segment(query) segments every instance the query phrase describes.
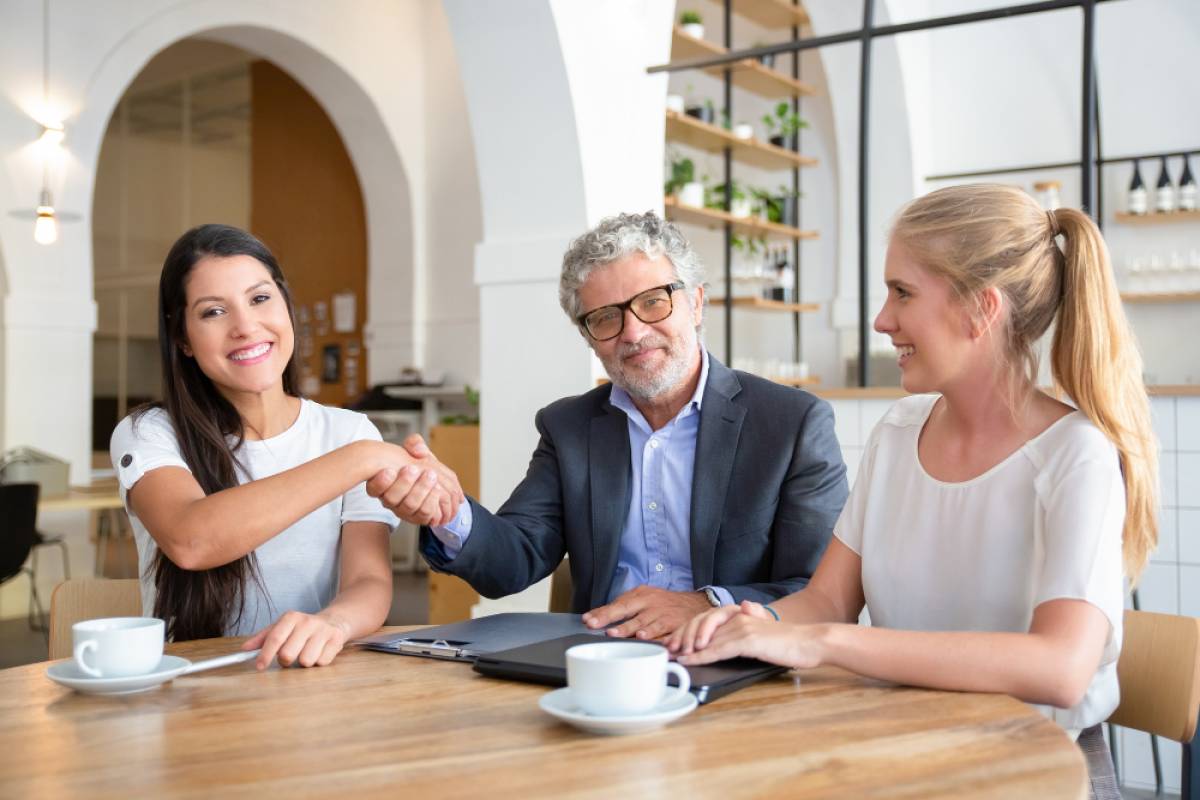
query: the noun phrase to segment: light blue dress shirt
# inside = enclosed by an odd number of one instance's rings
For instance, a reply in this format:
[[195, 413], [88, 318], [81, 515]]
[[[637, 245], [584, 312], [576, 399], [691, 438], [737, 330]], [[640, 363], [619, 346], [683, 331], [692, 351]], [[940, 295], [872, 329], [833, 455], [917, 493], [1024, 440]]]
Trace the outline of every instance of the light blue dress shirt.
[[[701, 373], [694, 395], [672, 420], [654, 432], [626, 391], [613, 385], [609, 402], [626, 414], [630, 448], [632, 477], [629, 507], [619, 546], [618, 564], [610, 589], [608, 601], [642, 584], [671, 591], [693, 591], [690, 551], [691, 496], [701, 404], [709, 372], [708, 353], [702, 349]], [[451, 559], [458, 555], [470, 534], [472, 517], [469, 503], [463, 502], [451, 523], [431, 529]], [[733, 604], [729, 590], [714, 585], [713, 589], [723, 605]]]

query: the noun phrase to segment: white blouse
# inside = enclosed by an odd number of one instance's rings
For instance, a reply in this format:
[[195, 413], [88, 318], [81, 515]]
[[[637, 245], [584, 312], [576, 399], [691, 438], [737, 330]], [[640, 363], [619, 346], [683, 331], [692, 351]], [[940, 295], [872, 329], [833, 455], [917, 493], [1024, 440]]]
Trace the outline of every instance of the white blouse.
[[1124, 592], [1121, 538], [1125, 514], [1125, 494], [1116, 447], [1079, 411], [1070, 413], [979, 477], [960, 483], [941, 482], [926, 473], [918, 458], [918, 437], [938, 397], [924, 394], [903, 399], [894, 405], [871, 433], [852, 492], [833, 533], [862, 558], [862, 583], [872, 624], [896, 630], [1027, 632], [1036, 606], [1058, 598], [1082, 599], [1101, 610], [1111, 624], [1100, 665], [1080, 703], [1068, 709], [1036, 706], [1073, 734], [1106, 719], [1119, 703], [1116, 663], [1121, 643]]

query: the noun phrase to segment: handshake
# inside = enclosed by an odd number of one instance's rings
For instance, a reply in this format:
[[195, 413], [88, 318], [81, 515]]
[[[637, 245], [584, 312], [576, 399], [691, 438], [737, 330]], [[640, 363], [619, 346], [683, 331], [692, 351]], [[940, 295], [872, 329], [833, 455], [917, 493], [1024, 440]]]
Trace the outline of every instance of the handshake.
[[436, 526], [447, 525], [455, 516], [466, 498], [456, 474], [436, 458], [420, 434], [413, 434], [406, 439], [402, 446], [376, 441], [361, 442], [371, 447], [368, 457], [374, 460], [373, 476], [366, 481], [366, 491], [370, 496], [378, 498], [384, 506], [401, 519], [415, 525]]

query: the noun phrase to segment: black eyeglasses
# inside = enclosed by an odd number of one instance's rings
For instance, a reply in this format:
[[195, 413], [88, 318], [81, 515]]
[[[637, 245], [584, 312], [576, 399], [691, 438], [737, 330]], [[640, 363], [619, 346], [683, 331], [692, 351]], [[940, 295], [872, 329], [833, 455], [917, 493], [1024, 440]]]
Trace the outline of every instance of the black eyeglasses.
[[673, 311], [672, 293], [685, 288], [685, 283], [678, 281], [646, 290], [619, 304], [603, 306], [579, 316], [576, 320], [595, 341], [604, 341], [616, 337], [623, 331], [626, 309], [630, 310], [641, 322], [649, 324], [661, 321], [669, 317]]

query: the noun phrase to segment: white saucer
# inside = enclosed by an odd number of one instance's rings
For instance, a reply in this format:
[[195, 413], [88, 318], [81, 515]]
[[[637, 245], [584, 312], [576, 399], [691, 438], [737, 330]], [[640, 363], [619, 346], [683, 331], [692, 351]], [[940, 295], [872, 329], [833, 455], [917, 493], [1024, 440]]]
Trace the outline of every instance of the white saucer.
[[650, 711], [640, 715], [620, 716], [594, 716], [580, 709], [572, 699], [569, 688], [564, 687], [544, 694], [539, 700], [539, 706], [543, 711], [584, 731], [597, 734], [616, 735], [637, 733], [657, 729], [693, 711], [698, 705], [697, 697], [687, 692], [681, 697], [674, 694]]
[[46, 671], [47, 677], [59, 684], [84, 693], [111, 695], [131, 694], [152, 689], [184, 673], [192, 664], [188, 659], [170, 655], [164, 655], [158, 666], [150, 673], [135, 676], [106, 678], [95, 678], [84, 674], [73, 660], [60, 661], [49, 666]]

